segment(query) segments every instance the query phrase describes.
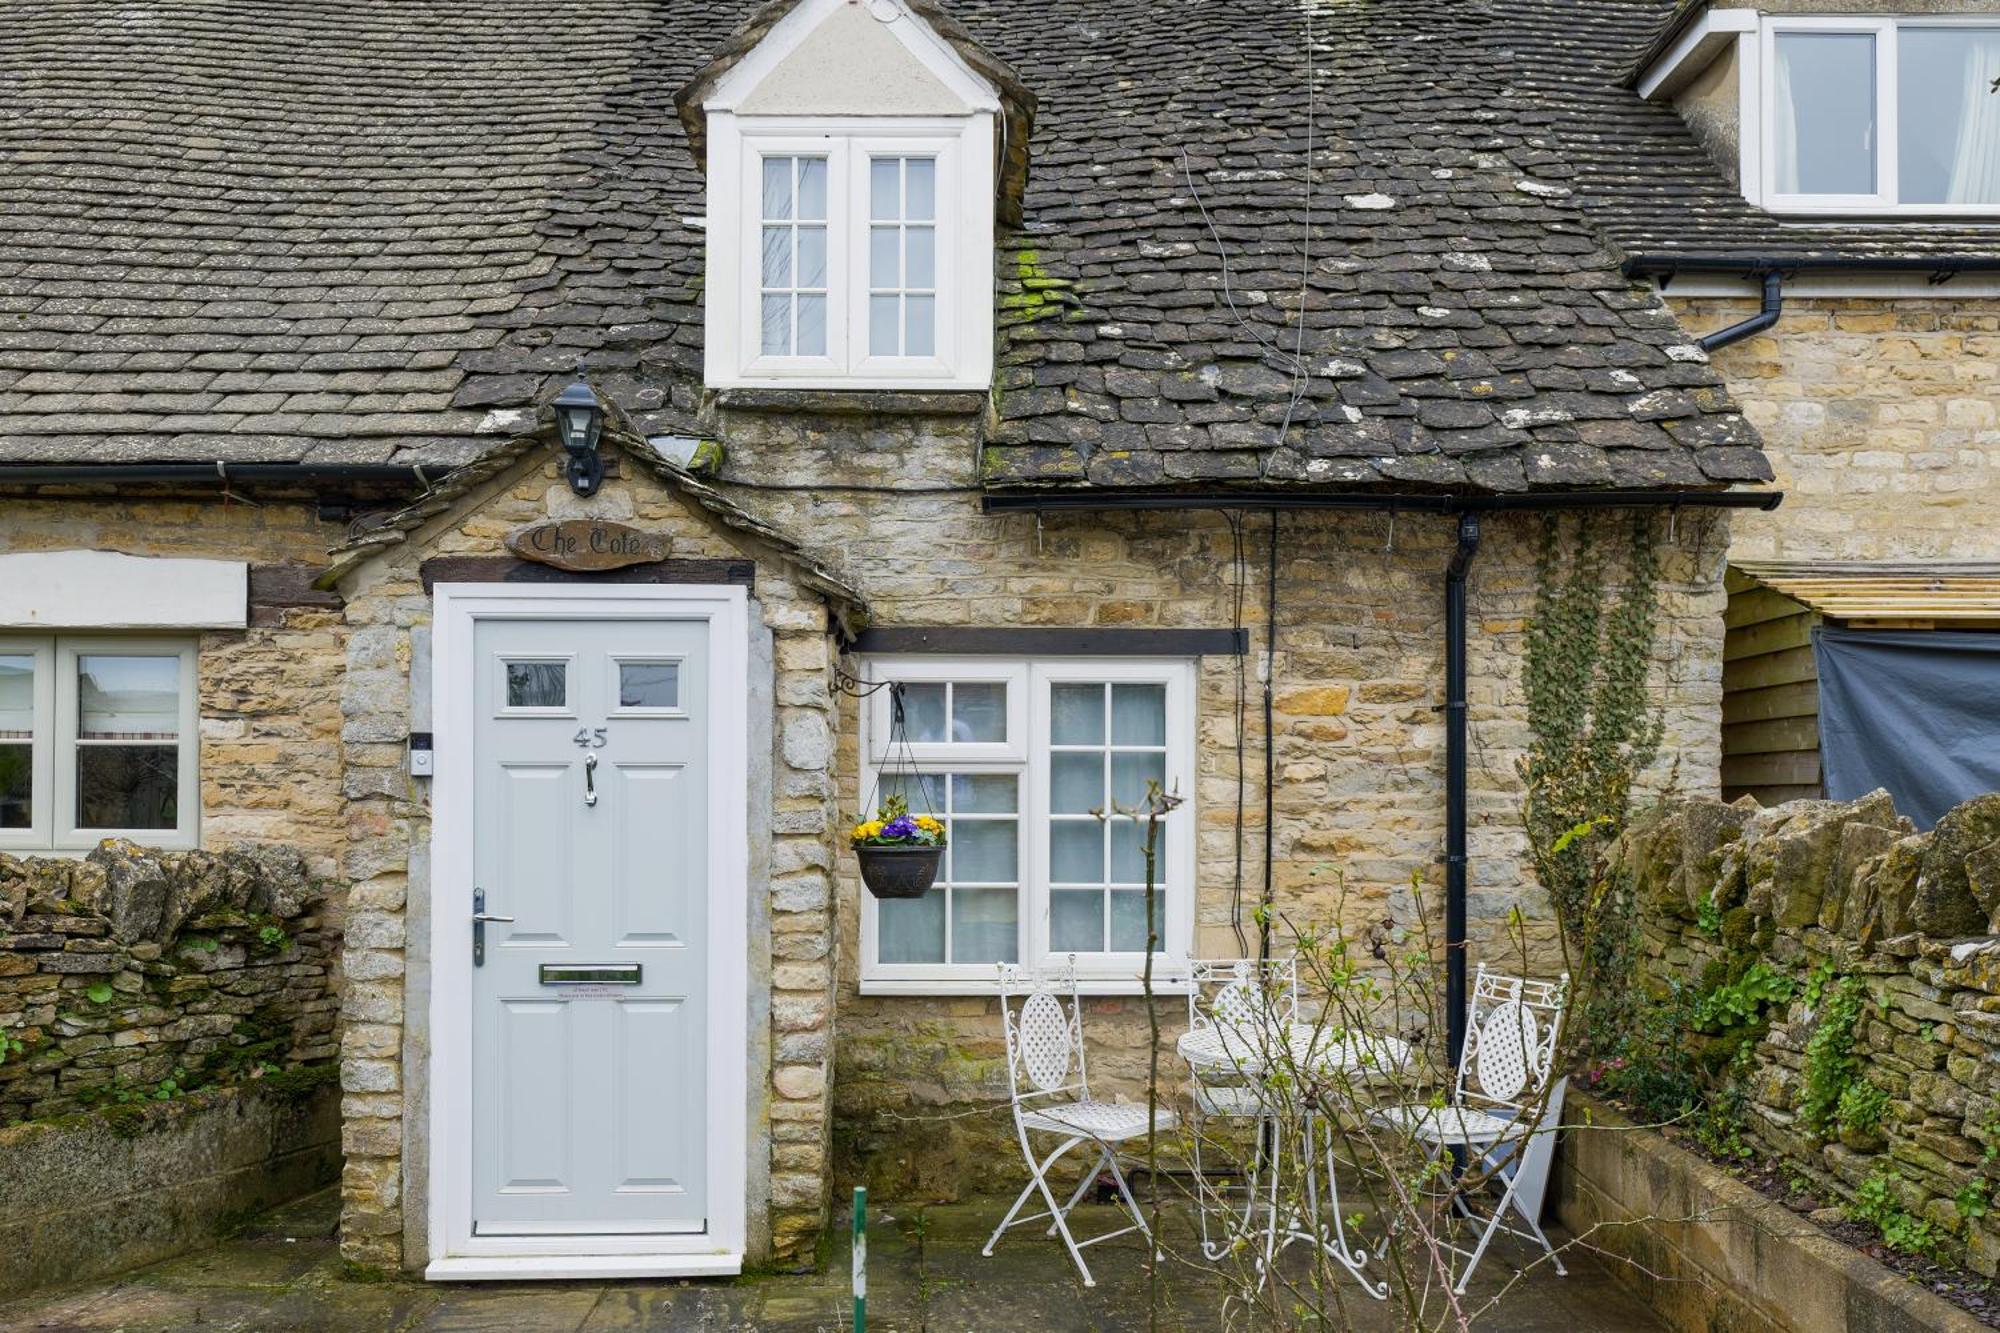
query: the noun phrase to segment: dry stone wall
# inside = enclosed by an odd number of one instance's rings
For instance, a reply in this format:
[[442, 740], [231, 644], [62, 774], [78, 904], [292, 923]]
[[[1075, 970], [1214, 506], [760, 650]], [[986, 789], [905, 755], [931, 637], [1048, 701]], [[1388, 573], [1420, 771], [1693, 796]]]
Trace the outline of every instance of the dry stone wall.
[[[1688, 998], [1696, 1012], [1748, 966], [1762, 966], [1791, 984], [1756, 1020], [1768, 1023], [1731, 1077], [1747, 1099], [1741, 1120], [1752, 1142], [1822, 1190], [1852, 1205], [1864, 1189], [1914, 1222], [1926, 1222], [1977, 1271], [1991, 1277], [2000, 1266], [2000, 1216], [1988, 1211], [2000, 1140], [2000, 794], [1975, 797], [1920, 834], [1880, 790], [1855, 802], [1799, 801], [1761, 810], [1752, 802], [1683, 801], [1664, 805], [1636, 822], [1609, 853], [1608, 869], [1630, 876], [1640, 914], [1639, 977], [1655, 1004]], [[1685, 1053], [1698, 1064], [1713, 1038], [1685, 1033]], [[1849, 1116], [1839, 1093], [1873, 1107]], [[1828, 1027], [1852, 1022], [1851, 1038]]]
[[129, 843], [106, 842], [83, 859], [0, 859], [0, 1124], [59, 1116], [154, 1095], [169, 1079], [177, 1090], [217, 1082], [249, 1082], [329, 1060], [337, 1053], [336, 934], [318, 914], [328, 886], [312, 878], [299, 853], [251, 845], [217, 852], [156, 853]]

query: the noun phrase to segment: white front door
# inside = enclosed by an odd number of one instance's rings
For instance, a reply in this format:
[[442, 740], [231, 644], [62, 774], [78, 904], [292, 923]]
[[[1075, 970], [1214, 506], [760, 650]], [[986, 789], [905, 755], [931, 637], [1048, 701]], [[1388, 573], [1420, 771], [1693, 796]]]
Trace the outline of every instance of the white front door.
[[[471, 1221], [473, 1236], [636, 1236], [707, 1231], [711, 1200], [707, 1106], [710, 1031], [708, 921], [711, 851], [710, 620], [625, 618], [478, 619], [472, 635], [472, 889], [491, 922], [459, 932], [458, 946], [471, 954]], [[455, 904], [470, 923], [474, 903]]]

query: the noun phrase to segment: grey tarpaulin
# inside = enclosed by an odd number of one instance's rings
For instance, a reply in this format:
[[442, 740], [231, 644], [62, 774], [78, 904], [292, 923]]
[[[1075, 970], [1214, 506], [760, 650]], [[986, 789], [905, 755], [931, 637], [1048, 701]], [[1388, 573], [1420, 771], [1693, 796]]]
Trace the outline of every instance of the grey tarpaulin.
[[1863, 631], [1821, 628], [1813, 636], [1820, 689], [1819, 716], [1824, 781], [1828, 798], [1851, 801], [1879, 787], [1889, 790], [1897, 810], [1927, 829], [1948, 809], [1975, 795], [2000, 790], [2000, 634], [1947, 631]]

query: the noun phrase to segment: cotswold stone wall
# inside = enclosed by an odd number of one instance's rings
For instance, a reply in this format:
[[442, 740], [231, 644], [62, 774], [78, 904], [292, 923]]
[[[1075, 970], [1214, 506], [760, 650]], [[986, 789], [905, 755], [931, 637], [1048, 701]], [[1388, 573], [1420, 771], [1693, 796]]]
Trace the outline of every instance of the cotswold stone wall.
[[[2000, 933], [2000, 795], [1981, 796], [1948, 813], [1929, 833], [1918, 833], [1881, 791], [1854, 802], [1800, 801], [1760, 810], [1752, 803], [1670, 802], [1641, 819], [1609, 852], [1609, 869], [1631, 875], [1641, 916], [1640, 979], [1655, 1004], [1692, 1001], [1694, 1014], [1752, 965], [1762, 965], [1787, 989], [1744, 1020], [1757, 1035], [1736, 1082], [1746, 1095], [1741, 1124], [1752, 1142], [1827, 1193], [1851, 1203], [1871, 1179], [1893, 1207], [1930, 1225], [1982, 1275], [2000, 1269], [2000, 1212], [1987, 1212], [2000, 1142]], [[1722, 1040], [1713, 1022], [1684, 1032], [1684, 1055], [1700, 1064]], [[1839, 1011], [1844, 990], [1853, 1033], [1841, 1037]], [[1829, 1100], [1852, 1086], [1851, 1101]]]
[[[1745, 559], [1990, 560], [1998, 553], [1987, 515], [2000, 499], [2000, 401], [1991, 388], [2000, 378], [2000, 299], [1798, 297], [1788, 294], [1783, 317], [1773, 329], [1716, 353], [1715, 364], [1749, 420], [1757, 427], [1787, 502], [1775, 513], [1738, 517], [1732, 554]], [[1756, 302], [1675, 298], [1668, 302], [1690, 331], [1707, 332], [1753, 313]]]
[[80, 860], [0, 858], [0, 1115], [0, 1124], [62, 1115], [154, 1094], [167, 1079], [180, 1089], [211, 1083], [245, 1083], [332, 1058], [336, 1050], [335, 956], [339, 941], [317, 913], [328, 887], [312, 878], [298, 853], [252, 845], [219, 852], [158, 853], [111, 841]]
[[[900, 411], [822, 418], [740, 409], [724, 412], [723, 485], [735, 499], [832, 558], [867, 597], [873, 625], [1223, 628], [1233, 624], [1239, 565], [1230, 522], [1221, 514], [1190, 512], [990, 516], [979, 511], [973, 420]], [[1437, 921], [1444, 819], [1443, 574], [1455, 536], [1451, 523], [1431, 516], [1288, 513], [1282, 516], [1277, 555], [1273, 884], [1278, 908], [1296, 921], [1415, 922], [1414, 876]], [[841, 850], [838, 1052], [833, 1094], [842, 1170], [901, 1197], [948, 1197], [1017, 1180], [1012, 1143], [996, 1004], [988, 998], [861, 995], [858, 880]], [[1501, 943], [1511, 910], [1520, 908], [1537, 970], [1558, 971], [1546, 902], [1524, 872], [1516, 763], [1528, 742], [1519, 666], [1534, 596], [1539, 517], [1494, 516], [1471, 575], [1471, 933], [1475, 948], [1519, 962]], [[1214, 957], [1254, 950], [1265, 841], [1261, 662], [1271, 643], [1265, 627], [1266, 513], [1243, 516], [1242, 591], [1253, 656], [1204, 658], [1197, 685], [1197, 773], [1183, 817], [1197, 822], [1196, 951]], [[1657, 518], [1661, 605], [1652, 679], [1670, 729], [1650, 786], [1712, 796], [1719, 760], [1721, 576], [1728, 521], [1716, 514]], [[1092, 1082], [1104, 1096], [1137, 1095], [1143, 1090], [1147, 1026], [1137, 1000], [1089, 1002]], [[858, 706], [842, 699], [838, 801], [845, 812], [859, 809]], [[1606, 549], [1625, 550], [1628, 516], [1594, 517]]]

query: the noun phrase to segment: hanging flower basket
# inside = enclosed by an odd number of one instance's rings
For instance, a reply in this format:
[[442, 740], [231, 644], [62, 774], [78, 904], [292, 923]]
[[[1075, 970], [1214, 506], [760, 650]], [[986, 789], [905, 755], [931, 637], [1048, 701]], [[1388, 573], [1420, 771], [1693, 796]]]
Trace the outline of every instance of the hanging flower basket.
[[905, 799], [899, 795], [885, 799], [875, 819], [858, 823], [850, 833], [864, 884], [878, 899], [912, 899], [922, 897], [935, 882], [945, 845], [944, 825], [930, 815], [910, 816]]

